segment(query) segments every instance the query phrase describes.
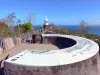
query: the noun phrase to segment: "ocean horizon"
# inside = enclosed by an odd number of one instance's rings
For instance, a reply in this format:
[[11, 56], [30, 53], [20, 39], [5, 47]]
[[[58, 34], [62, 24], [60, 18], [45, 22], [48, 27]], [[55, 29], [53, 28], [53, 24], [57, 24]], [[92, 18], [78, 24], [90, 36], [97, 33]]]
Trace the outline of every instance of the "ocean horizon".
[[[78, 25], [56, 25], [56, 27], [59, 27], [68, 29], [74, 31], [75, 30], [79, 30], [80, 28], [80, 26]], [[96, 35], [100, 36], [100, 26], [90, 26], [92, 30], [92, 33]], [[37, 25], [33, 26], [35, 29], [40, 29], [38, 28], [43, 27], [38, 25], [36, 26]]]

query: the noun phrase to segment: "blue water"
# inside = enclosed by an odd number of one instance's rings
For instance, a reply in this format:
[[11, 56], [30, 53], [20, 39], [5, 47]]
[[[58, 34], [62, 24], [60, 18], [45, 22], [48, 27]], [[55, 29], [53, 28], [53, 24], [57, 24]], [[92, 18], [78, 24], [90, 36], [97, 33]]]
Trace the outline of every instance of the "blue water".
[[[72, 27], [72, 25], [68, 26], [69, 25], [64, 26], [66, 25], [60, 25], [62, 26], [58, 26], [56, 27], [66, 28], [70, 30], [79, 30], [80, 28], [80, 26], [76, 25], [78, 26], [73, 25]], [[92, 33], [100, 36], [100, 26], [91, 26], [92, 32]], [[34, 26], [35, 29], [39, 29], [41, 27], [39, 26]]]

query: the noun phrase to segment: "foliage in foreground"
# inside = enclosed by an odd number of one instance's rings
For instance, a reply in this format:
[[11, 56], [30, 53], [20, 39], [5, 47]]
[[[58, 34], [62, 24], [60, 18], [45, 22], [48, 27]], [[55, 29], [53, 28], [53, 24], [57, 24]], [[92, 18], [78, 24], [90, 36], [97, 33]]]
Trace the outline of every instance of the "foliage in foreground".
[[17, 36], [21, 36], [22, 32], [23, 33], [31, 32], [33, 29], [31, 22], [25, 22], [27, 23], [17, 25], [15, 28], [16, 28], [16, 34]]
[[0, 36], [4, 37], [13, 36], [13, 34], [11, 32], [9, 27], [5, 22], [1, 21], [0, 22]]

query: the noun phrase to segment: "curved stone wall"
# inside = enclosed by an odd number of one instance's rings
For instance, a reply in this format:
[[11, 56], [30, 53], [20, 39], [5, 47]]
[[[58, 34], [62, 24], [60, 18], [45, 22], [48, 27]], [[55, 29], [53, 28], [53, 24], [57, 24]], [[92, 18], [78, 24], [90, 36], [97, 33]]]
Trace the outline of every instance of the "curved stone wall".
[[[50, 37], [54, 39], [53, 37], [66, 38], [72, 39], [76, 41], [77, 42], [73, 45], [66, 48], [64, 48], [57, 50], [46, 50], [36, 51], [38, 50], [27, 51], [27, 50], [22, 52], [17, 55], [10, 58], [6, 60], [5, 59], [4, 67], [5, 65], [4, 69], [5, 68], [6, 75], [98, 75], [98, 70], [97, 65], [98, 67], [99, 51], [99, 46], [94, 42], [88, 39], [76, 36], [67, 35], [51, 34], [45, 34], [41, 35], [45, 38], [48, 37]], [[65, 43], [69, 43], [67, 42], [62, 42]], [[49, 42], [47, 39], [47, 43]]]

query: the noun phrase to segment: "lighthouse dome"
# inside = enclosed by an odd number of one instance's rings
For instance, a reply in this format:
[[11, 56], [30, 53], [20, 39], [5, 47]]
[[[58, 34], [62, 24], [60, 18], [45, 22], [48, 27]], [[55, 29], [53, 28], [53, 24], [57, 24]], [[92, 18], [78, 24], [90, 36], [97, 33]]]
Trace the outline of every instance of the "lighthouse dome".
[[48, 21], [48, 18], [46, 16], [44, 21]]

